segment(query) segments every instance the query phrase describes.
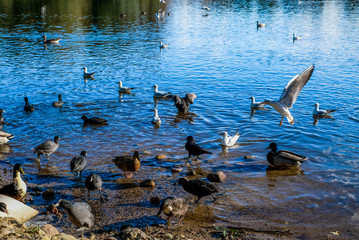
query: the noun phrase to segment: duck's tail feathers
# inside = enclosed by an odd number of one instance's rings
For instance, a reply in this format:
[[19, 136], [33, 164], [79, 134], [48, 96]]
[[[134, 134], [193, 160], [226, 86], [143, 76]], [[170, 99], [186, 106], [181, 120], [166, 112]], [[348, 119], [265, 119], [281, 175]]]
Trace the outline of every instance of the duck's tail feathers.
[[11, 139], [16, 136], [12, 134], [6, 138], [9, 140]]

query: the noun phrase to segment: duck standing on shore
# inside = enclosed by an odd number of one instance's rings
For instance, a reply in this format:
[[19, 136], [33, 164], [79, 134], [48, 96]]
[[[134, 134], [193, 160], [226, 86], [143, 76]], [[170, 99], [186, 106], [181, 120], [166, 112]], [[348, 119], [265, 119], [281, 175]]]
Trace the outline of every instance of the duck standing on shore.
[[13, 198], [17, 200], [21, 200], [26, 195], [27, 189], [26, 183], [23, 181], [20, 174], [24, 174], [21, 164], [17, 163], [18, 164], [15, 164], [13, 171], [13, 183], [7, 185], [2, 187], [0, 190], [0, 194], [3, 194]]
[[188, 209], [188, 205], [185, 199], [181, 198], [173, 197], [168, 197], [161, 203], [159, 212], [157, 214], [158, 218], [160, 216], [162, 212], [168, 217], [167, 222], [168, 225], [171, 221], [171, 217], [178, 217], [179, 219], [177, 225], [179, 225]]
[[138, 171], [141, 166], [139, 154], [138, 150], [133, 153], [133, 156], [126, 155], [122, 156], [115, 156], [113, 160], [112, 160], [118, 168], [119, 168], [124, 171], [126, 179], [127, 178], [131, 178], [132, 176], [132, 172]]

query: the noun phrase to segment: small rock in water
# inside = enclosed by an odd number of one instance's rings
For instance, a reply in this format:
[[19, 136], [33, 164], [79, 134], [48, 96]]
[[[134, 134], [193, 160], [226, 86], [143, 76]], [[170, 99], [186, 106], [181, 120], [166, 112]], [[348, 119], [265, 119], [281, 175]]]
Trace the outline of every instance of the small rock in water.
[[160, 198], [156, 196], [155, 197], [151, 197], [150, 202], [152, 205], [156, 205], [160, 204]]
[[245, 159], [256, 159], [254, 157], [249, 155], [245, 155], [244, 158]]
[[155, 182], [152, 180], [149, 179], [145, 180], [140, 183], [140, 187], [154, 187], [155, 186]]
[[148, 150], [144, 151], [141, 153], [144, 155], [150, 155], [151, 153], [151, 151], [146, 151]]
[[46, 200], [51, 200], [55, 199], [55, 193], [53, 189], [51, 188], [46, 189], [42, 194], [42, 197]]
[[196, 171], [192, 170], [186, 173], [188, 174], [185, 175], [190, 176], [196, 176], [197, 175]]
[[162, 160], [167, 158], [167, 156], [162, 154], [160, 154], [155, 157], [157, 160]]
[[53, 226], [49, 224], [47, 224], [41, 227], [41, 229], [46, 233], [50, 235], [55, 235], [59, 234], [58, 230]]
[[182, 168], [172, 168], [171, 172], [172, 170], [172, 173], [178, 173], [182, 171]]
[[207, 175], [207, 179], [212, 182], [222, 182], [226, 177], [226, 175], [221, 171], [216, 172], [218, 173], [210, 173]]

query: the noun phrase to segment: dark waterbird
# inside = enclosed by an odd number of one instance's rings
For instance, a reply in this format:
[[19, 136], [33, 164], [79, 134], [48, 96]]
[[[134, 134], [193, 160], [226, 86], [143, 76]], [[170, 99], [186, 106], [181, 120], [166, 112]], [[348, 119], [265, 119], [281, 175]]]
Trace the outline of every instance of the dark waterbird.
[[136, 150], [133, 154], [133, 156], [126, 155], [120, 156], [115, 156], [113, 160], [112, 160], [116, 165], [119, 168], [124, 171], [125, 175], [126, 178], [130, 178], [132, 177], [132, 173], [130, 172], [134, 172], [136, 171], [140, 168], [141, 164], [140, 161], [139, 152], [137, 151]]
[[188, 158], [190, 158], [193, 154], [193, 156], [197, 156], [196, 159], [196, 161], [199, 157], [199, 155], [207, 153], [208, 154], [212, 154], [212, 153], [205, 150], [197, 144], [195, 142], [193, 137], [192, 136], [188, 136], [186, 140], [187, 140], [185, 147], [188, 152], [189, 156]]
[[56, 207], [60, 206], [66, 210], [68, 215], [68, 219], [75, 225], [80, 228], [76, 231], [82, 231], [82, 237], [83, 235], [83, 231], [88, 230], [92, 227], [94, 222], [94, 218], [92, 212], [91, 213], [91, 208], [87, 203], [83, 202], [76, 202], [72, 204], [68, 201], [63, 199], [60, 199], [58, 203], [54, 206], [56, 211]]
[[8, 214], [7, 206], [6, 203], [2, 202], [0, 202], [0, 211], [5, 213]]
[[104, 119], [99, 117], [94, 117], [88, 118], [87, 116], [83, 116], [80, 118], [84, 120], [84, 125], [108, 125], [107, 120]]
[[33, 105], [29, 104], [29, 101], [27, 97], [24, 97], [25, 102], [24, 111], [27, 112], [32, 112], [36, 109], [35, 108]]
[[213, 194], [217, 192], [218, 192], [216, 186], [203, 180], [199, 179], [188, 180], [187, 178], [183, 177], [179, 179], [178, 184], [182, 185], [185, 191], [198, 197], [198, 198], [195, 203], [197, 203], [200, 199], [200, 198], [211, 195], [212, 195], [215, 201], [216, 199]]
[[54, 141], [47, 141], [42, 143], [36, 147], [34, 153], [38, 154], [37, 155], [37, 159], [35, 160], [39, 161], [41, 155], [46, 155], [48, 161], [49, 159], [49, 155], [55, 152], [59, 146], [59, 140], [60, 140], [59, 136], [55, 136], [54, 139]]
[[157, 214], [158, 218], [160, 216], [162, 212], [168, 217], [167, 222], [168, 225], [171, 221], [171, 217], [177, 217], [179, 218], [178, 225], [182, 221], [183, 217], [187, 211], [188, 207], [188, 205], [185, 199], [181, 198], [174, 197], [170, 196], [172, 197], [168, 197], [161, 203], [159, 212]]
[[189, 111], [190, 105], [194, 103], [194, 99], [198, 98], [197, 97], [196, 94], [192, 93], [187, 93], [184, 98], [179, 97], [178, 95], [174, 95], [173, 97], [174, 103], [175, 101], [175, 106], [177, 107], [178, 111], [182, 113], [186, 113]]
[[51, 105], [54, 107], [61, 107], [63, 104], [62, 98], [61, 94], [58, 94], [58, 101], [56, 101]]
[[278, 151], [278, 146], [276, 143], [272, 142], [267, 148], [272, 150], [267, 154], [267, 159], [268, 161], [272, 166], [281, 168], [296, 167], [300, 166], [303, 162], [307, 160], [307, 157], [304, 156], [290, 151], [282, 150]]
[[73, 157], [70, 163], [71, 171], [73, 173], [77, 173], [79, 178], [81, 175], [87, 164], [87, 160], [86, 155], [87, 157], [87, 153], [86, 151], [82, 151], [79, 156], [77, 156]]
[[0, 194], [6, 195], [15, 199], [20, 200], [26, 195], [27, 188], [26, 184], [22, 179], [20, 174], [24, 174], [21, 164], [17, 163], [18, 164], [15, 164], [13, 171], [13, 183], [3, 186], [0, 190]]
[[5, 123], [4, 120], [5, 122], [4, 118], [3, 113], [5, 113], [5, 110], [1, 109], [0, 110], [0, 123], [1, 125]]
[[102, 180], [100, 176], [100, 175], [93, 173], [86, 178], [85, 185], [88, 190], [88, 194], [89, 200], [91, 199], [90, 192], [92, 191], [99, 190], [100, 197], [101, 201], [104, 201], [102, 194]]

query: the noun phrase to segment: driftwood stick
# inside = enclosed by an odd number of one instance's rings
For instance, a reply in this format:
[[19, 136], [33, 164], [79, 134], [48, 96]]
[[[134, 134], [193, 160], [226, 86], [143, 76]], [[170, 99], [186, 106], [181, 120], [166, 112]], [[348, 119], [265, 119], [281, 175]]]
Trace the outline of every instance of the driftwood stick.
[[272, 234], [277, 234], [282, 235], [291, 234], [291, 231], [289, 229], [285, 230], [263, 230], [250, 228], [242, 227], [227, 226], [227, 229], [231, 229], [246, 232], [244, 231], [251, 232], [263, 233]]

